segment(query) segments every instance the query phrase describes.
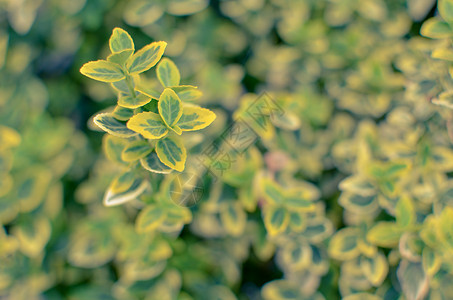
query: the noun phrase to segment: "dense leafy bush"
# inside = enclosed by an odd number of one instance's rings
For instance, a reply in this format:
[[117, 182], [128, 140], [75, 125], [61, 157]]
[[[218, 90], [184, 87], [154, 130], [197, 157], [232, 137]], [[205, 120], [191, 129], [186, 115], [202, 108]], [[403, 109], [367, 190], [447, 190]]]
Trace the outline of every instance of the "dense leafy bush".
[[267, 299], [453, 299], [453, 115], [452, 70], [453, 0], [406, 0], [182, 0], [162, 1], [140, 0], [49, 0], [30, 1], [0, 0], [2, 28], [0, 32], [0, 299]]

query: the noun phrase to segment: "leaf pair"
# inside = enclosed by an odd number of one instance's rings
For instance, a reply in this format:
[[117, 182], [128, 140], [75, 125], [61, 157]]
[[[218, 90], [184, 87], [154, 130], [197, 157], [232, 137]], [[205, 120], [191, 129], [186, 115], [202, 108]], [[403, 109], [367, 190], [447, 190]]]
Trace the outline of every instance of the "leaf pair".
[[195, 106], [183, 105], [177, 94], [171, 88], [166, 88], [159, 98], [158, 107], [159, 114], [148, 112], [140, 113], [132, 117], [127, 124], [128, 128], [143, 135], [145, 138], [152, 139], [159, 139], [165, 136], [170, 130], [179, 135], [184, 131], [192, 131], [204, 128], [211, 124], [215, 118], [215, 114], [209, 110]]
[[158, 63], [164, 53], [167, 43], [163, 41], [155, 42], [145, 46], [134, 54], [135, 47], [132, 39], [127, 32], [119, 28], [115, 28], [109, 41], [110, 49], [112, 53], [106, 60], [101, 60], [89, 62], [83, 65], [80, 72], [86, 76], [95, 80], [106, 82], [116, 82], [126, 78], [126, 75], [135, 75], [146, 71]]
[[301, 212], [310, 211], [314, 209], [314, 205], [312, 201], [318, 197], [318, 193], [308, 184], [302, 183], [302, 186], [306, 185], [306, 189], [301, 190], [297, 189], [291, 189], [288, 191], [284, 191], [281, 187], [271, 180], [265, 178], [262, 183], [262, 190], [263, 196], [269, 204], [264, 214], [264, 223], [270, 235], [275, 235], [284, 232], [289, 226], [297, 231], [299, 231], [303, 229], [305, 225], [301, 217]]

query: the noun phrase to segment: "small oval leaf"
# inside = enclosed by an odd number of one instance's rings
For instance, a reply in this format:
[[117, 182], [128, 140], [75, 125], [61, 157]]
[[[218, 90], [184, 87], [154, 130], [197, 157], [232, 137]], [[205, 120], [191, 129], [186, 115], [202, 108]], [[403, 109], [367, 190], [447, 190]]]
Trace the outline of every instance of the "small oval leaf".
[[112, 53], [116, 53], [121, 52], [124, 50], [135, 50], [133, 41], [131, 37], [126, 31], [122, 29], [117, 27], [113, 31], [111, 36], [109, 40], [109, 46]]
[[159, 113], [162, 118], [164, 122], [168, 127], [172, 127], [181, 117], [183, 113], [183, 109], [181, 101], [175, 92], [171, 88], [166, 88], [162, 93], [159, 98], [158, 107]]
[[148, 70], [155, 65], [156, 65], [161, 58], [165, 50], [167, 43], [163, 41], [154, 42], [144, 47], [138, 51], [127, 61], [126, 65], [128, 70], [130, 74], [138, 74], [144, 72]]
[[135, 132], [127, 128], [126, 124], [122, 123], [116, 119], [114, 117], [111, 113], [103, 113], [96, 115], [94, 118], [94, 123], [103, 130], [115, 136], [121, 137], [124, 138], [131, 137], [137, 135], [137, 132]]
[[177, 67], [173, 61], [167, 58], [163, 58], [159, 63], [157, 66], [156, 71], [157, 77], [160, 82], [164, 87], [177, 86], [179, 85], [180, 81], [180, 73]]
[[151, 98], [143, 94], [139, 94], [135, 96], [129, 94], [125, 95], [124, 94], [119, 97], [118, 101], [118, 105], [126, 108], [133, 109], [140, 107], [145, 105], [151, 101]]
[[170, 174], [172, 171], [172, 169], [168, 167], [164, 164], [161, 162], [156, 153], [157, 152], [152, 152], [144, 158], [141, 158], [140, 161], [142, 167], [151, 172], [162, 174]]
[[138, 214], [136, 222], [136, 228], [137, 232], [141, 233], [146, 232], [150, 232], [158, 228], [162, 224], [165, 219], [167, 214], [161, 206], [153, 205], [149, 205]]
[[157, 114], [150, 112], [144, 112], [133, 116], [127, 123], [127, 128], [134, 131], [139, 133], [143, 136], [148, 139], [158, 139], [164, 137], [168, 133], [168, 129], [162, 121], [161, 117]]
[[142, 140], [138, 140], [130, 143], [129, 143], [123, 151], [121, 155], [122, 160], [128, 162], [136, 161], [137, 160], [144, 157], [152, 151], [152, 148], [148, 141]]
[[216, 119], [216, 115], [210, 110], [195, 106], [189, 105], [185, 105], [183, 108], [183, 112], [180, 118], [176, 124], [180, 127], [182, 131], [193, 131], [202, 129], [208, 126]]
[[172, 137], [167, 137], [158, 141], [156, 145], [156, 152], [161, 162], [171, 168], [181, 172], [184, 170], [186, 160], [187, 156], [186, 150], [183, 144], [180, 139], [174, 136], [170, 136]]
[[80, 72], [84, 75], [95, 80], [106, 82], [115, 82], [125, 78], [125, 75], [121, 69], [120, 66], [114, 63], [103, 60], [99, 60], [97, 61], [93, 61], [86, 63], [81, 67]]

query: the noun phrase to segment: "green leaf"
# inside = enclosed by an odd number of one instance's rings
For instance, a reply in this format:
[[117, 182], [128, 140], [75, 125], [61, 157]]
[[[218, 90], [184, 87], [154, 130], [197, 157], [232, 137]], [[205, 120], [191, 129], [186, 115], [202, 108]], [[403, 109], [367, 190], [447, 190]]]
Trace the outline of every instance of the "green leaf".
[[427, 244], [429, 246], [435, 249], [440, 246], [442, 242], [439, 237], [440, 225], [440, 220], [433, 215], [428, 215], [424, 221], [422, 228], [420, 232], [420, 237], [422, 238], [423, 242]]
[[159, 63], [157, 66], [156, 71], [157, 77], [160, 82], [164, 87], [177, 86], [179, 85], [180, 81], [180, 73], [177, 67], [173, 61], [167, 58], [163, 58]]
[[339, 200], [338, 198], [338, 203], [349, 211], [360, 214], [366, 214], [374, 212], [379, 209], [379, 204], [377, 200], [377, 195], [365, 196], [345, 191], [341, 193]]
[[429, 281], [424, 271], [421, 263], [417, 262], [411, 262], [406, 260], [402, 260], [399, 265], [397, 272], [397, 276], [402, 288], [404, 295], [407, 300], [419, 300], [424, 299], [427, 294], [429, 290]]
[[396, 223], [392, 222], [380, 221], [368, 232], [366, 237], [369, 242], [377, 246], [391, 248], [397, 245], [399, 241], [401, 235], [403, 231]]
[[117, 137], [112, 135], [104, 135], [103, 140], [103, 149], [106, 156], [109, 160], [117, 163], [124, 164], [126, 163], [121, 159], [121, 154], [125, 147], [127, 146], [128, 142], [126, 139]]
[[127, 123], [127, 128], [134, 131], [139, 133], [143, 136], [148, 139], [159, 139], [165, 136], [168, 132], [167, 128], [159, 115], [151, 112], [144, 112], [133, 116]]
[[130, 119], [134, 114], [134, 110], [119, 106], [116, 106], [113, 112], [112, 111], [112, 116], [118, 120], [122, 121], [126, 121]]
[[449, 23], [453, 23], [453, 0], [438, 0], [438, 9], [439, 13], [444, 20]]
[[240, 236], [244, 231], [246, 226], [247, 216], [240, 203], [232, 201], [228, 201], [222, 206], [220, 214], [220, 218], [222, 222], [224, 228], [227, 233], [233, 236]]
[[297, 211], [293, 211], [291, 212], [290, 213], [290, 220], [289, 225], [292, 230], [293, 231], [298, 232], [302, 232], [306, 227], [306, 221], [304, 215], [306, 213]]
[[348, 260], [356, 258], [360, 254], [360, 250], [358, 246], [358, 240], [360, 235], [360, 231], [355, 228], [344, 228], [335, 233], [335, 234], [330, 241], [328, 249], [329, 255], [333, 258], [339, 260]]
[[99, 60], [97, 61], [93, 61], [86, 63], [81, 67], [80, 72], [84, 75], [95, 80], [105, 82], [115, 82], [125, 78], [125, 75], [121, 69], [120, 66], [114, 63], [103, 60]]
[[132, 50], [132, 53], [134, 49], [135, 49], [133, 41], [130, 35], [124, 30], [120, 28], [114, 28], [114, 29], [111, 36], [109, 40], [109, 46], [112, 53], [116, 53], [121, 52], [125, 50]]
[[100, 225], [96, 226], [88, 224], [92, 226], [85, 226], [84, 230], [80, 230], [73, 236], [68, 253], [68, 259], [71, 265], [87, 268], [96, 268], [103, 265], [112, 259], [117, 250], [112, 237], [99, 229]]
[[142, 140], [137, 140], [128, 144], [121, 154], [121, 157], [123, 161], [130, 162], [135, 161], [149, 154], [152, 150], [151, 146], [148, 141]]
[[453, 250], [453, 208], [448, 206], [443, 209], [443, 210], [440, 216], [440, 219], [438, 224], [439, 226], [437, 234], [442, 243], [444, 247], [450, 250]]
[[145, 105], [151, 101], [151, 98], [150, 98], [146, 95], [139, 93], [141, 94], [139, 94], [135, 96], [127, 94], [127, 95], [123, 94], [119, 97], [118, 101], [118, 105], [127, 108], [134, 109]]
[[140, 164], [141, 162], [142, 167], [151, 172], [157, 173], [160, 174], [170, 174], [172, 171], [172, 169], [168, 167], [164, 164], [161, 162], [156, 153], [157, 152], [152, 152], [144, 158], [140, 159]]
[[161, 94], [157, 89], [158, 88], [153, 87], [153, 85], [148, 81], [140, 80], [135, 86], [135, 90], [141, 93], [146, 95], [151, 98], [158, 100]]
[[[112, 82], [111, 85], [114, 89], [120, 93], [127, 94], [131, 93], [127, 82], [126, 79], [122, 79], [122, 80], [116, 82]], [[134, 77], [130, 77], [131, 81], [132, 81], [132, 85], [135, 85], [135, 81]]]
[[432, 277], [439, 271], [442, 264], [442, 259], [435, 251], [428, 247], [423, 248], [422, 257], [422, 262], [423, 268], [426, 274], [430, 277]]
[[291, 210], [296, 210], [300, 209], [305, 210], [310, 210], [314, 208], [314, 204], [310, 201], [301, 197], [298, 195], [292, 196], [294, 195], [290, 195], [285, 197], [284, 204], [288, 206]]
[[342, 298], [342, 300], [382, 300], [382, 298], [376, 295], [368, 293], [360, 292], [361, 293], [356, 293], [348, 295]]
[[[261, 295], [264, 300], [292, 300], [305, 299], [301, 293], [301, 288], [297, 284], [292, 281], [281, 279], [279, 280], [274, 280], [267, 283], [262, 287], [261, 291]], [[310, 299], [317, 299], [314, 294]]]
[[287, 130], [296, 130], [300, 128], [301, 124], [300, 120], [295, 114], [288, 112], [283, 113], [285, 114], [271, 114], [270, 119], [273, 124], [277, 127]]
[[200, 107], [189, 105], [184, 105], [182, 114], [180, 118], [176, 124], [180, 127], [182, 131], [193, 131], [202, 129], [208, 126], [215, 120], [216, 116], [212, 111]]
[[448, 23], [445, 22], [435, 17], [433, 17], [424, 22], [421, 28], [420, 32], [423, 36], [435, 39], [450, 38], [453, 34], [453, 32]]
[[182, 172], [184, 169], [187, 156], [186, 150], [183, 144], [180, 139], [174, 136], [170, 136], [165, 138], [158, 141], [156, 145], [156, 152], [161, 162], [167, 166], [180, 172]]
[[371, 284], [376, 287], [379, 287], [387, 277], [389, 267], [388, 264], [387, 259], [382, 253], [378, 253], [374, 256], [370, 257], [362, 256], [360, 259], [360, 266], [364, 275]]
[[103, 130], [115, 136], [121, 137], [124, 138], [131, 137], [137, 135], [137, 133], [131, 130], [126, 127], [126, 124], [122, 123], [115, 119], [111, 113], [103, 113], [96, 115], [94, 118], [94, 123]]
[[159, 113], [162, 118], [164, 122], [168, 127], [172, 127], [181, 117], [183, 113], [183, 109], [181, 101], [174, 91], [170, 88], [166, 88], [162, 93], [159, 98], [158, 107]]
[[187, 102], [193, 101], [198, 99], [202, 96], [202, 92], [197, 88], [199, 87], [188, 85], [181, 85], [177, 86], [170, 87], [172, 88], [170, 89], [174, 90], [180, 99], [180, 100], [184, 102], [189, 101]]
[[133, 49], [127, 49], [120, 52], [110, 54], [107, 58], [107, 61], [118, 64], [119, 65], [124, 66], [126, 62], [132, 55], [134, 51]]
[[42, 254], [43, 251], [51, 236], [51, 232], [52, 228], [50, 223], [48, 219], [42, 216], [35, 216], [34, 218], [27, 222], [17, 224], [13, 227], [12, 231], [12, 235], [16, 237], [19, 242], [19, 248], [22, 253], [29, 257], [37, 257]]
[[21, 143], [21, 137], [19, 133], [15, 130], [9, 127], [4, 126], [0, 125], [0, 150], [16, 147]]
[[149, 205], [138, 214], [136, 222], [136, 228], [137, 232], [141, 233], [154, 231], [156, 229], [162, 224], [166, 217], [166, 213], [163, 207], [155, 205]]
[[372, 182], [365, 177], [363, 176], [355, 175], [346, 178], [339, 183], [339, 189], [343, 191], [354, 192], [352, 193], [357, 194], [363, 196], [371, 196], [376, 195], [376, 188]]
[[117, 194], [122, 193], [128, 190], [132, 185], [136, 179], [136, 174], [130, 170], [127, 170], [127, 171], [116, 177], [111, 183], [109, 187], [109, 188], [112, 192]]
[[444, 60], [451, 62], [453, 62], [453, 50], [446, 48], [438, 48], [433, 51], [431, 55], [432, 58]]
[[411, 225], [415, 222], [416, 215], [415, 214], [415, 208], [412, 200], [407, 196], [402, 196], [398, 202], [396, 206], [396, 212], [395, 210], [396, 219], [397, 223], [402, 227], [405, 228]]
[[298, 243], [286, 245], [283, 246], [281, 252], [281, 260], [285, 266], [292, 270], [298, 270], [305, 269], [310, 266], [312, 260], [313, 252], [311, 247], [308, 243], [304, 242], [300, 244]]
[[269, 201], [269, 203], [276, 204], [283, 204], [285, 197], [283, 192], [280, 186], [279, 186], [274, 182], [273, 181], [268, 179], [264, 179], [262, 182], [263, 195], [265, 199]]
[[282, 206], [271, 206], [265, 211], [264, 218], [264, 223], [269, 235], [274, 236], [285, 231], [289, 224], [290, 216], [286, 208]]
[[140, 178], [135, 178], [131, 185], [124, 191], [120, 192], [114, 192], [111, 188], [107, 189], [106, 193], [105, 193], [103, 202], [105, 206], [114, 206], [118, 205], [137, 199], [140, 195], [144, 193], [149, 186], [147, 181]]
[[148, 70], [155, 65], [156, 65], [161, 58], [165, 50], [167, 43], [163, 41], [154, 42], [144, 47], [138, 51], [127, 61], [126, 65], [128, 70], [130, 74], [138, 74], [144, 72]]

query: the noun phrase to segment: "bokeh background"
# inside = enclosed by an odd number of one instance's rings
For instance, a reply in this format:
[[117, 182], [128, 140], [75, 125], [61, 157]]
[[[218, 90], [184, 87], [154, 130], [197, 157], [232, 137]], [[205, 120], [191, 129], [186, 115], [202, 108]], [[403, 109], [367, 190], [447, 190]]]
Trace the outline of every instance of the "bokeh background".
[[[182, 299], [442, 299], [453, 299], [453, 183], [450, 178], [453, 170], [451, 95], [451, 28], [425, 29], [437, 40], [420, 36], [420, 30], [425, 20], [447, 18], [448, 13], [438, 14], [436, 0], [0, 0], [0, 225], [0, 299], [145, 299], [149, 300]], [[180, 68], [183, 84], [197, 85], [204, 94], [198, 103], [215, 111], [218, 119], [201, 134], [197, 143], [214, 140], [264, 91], [285, 110], [285, 118], [275, 121], [237, 164], [220, 180], [205, 179], [203, 198], [190, 209], [190, 217], [172, 227], [145, 234], [135, 232], [134, 221], [141, 207], [133, 204], [110, 208], [101, 205], [105, 189], [122, 168], [108, 160], [102, 149], [103, 133], [91, 122], [91, 116], [116, 104], [116, 96], [109, 85], [83, 77], [78, 71], [83, 64], [109, 55], [108, 40], [115, 26], [129, 31], [138, 49], [154, 41], [167, 41], [166, 53]], [[270, 210], [261, 179], [273, 177], [282, 190], [301, 187], [315, 203], [315, 210], [300, 212], [286, 210], [292, 216], [283, 229], [265, 215]]]

